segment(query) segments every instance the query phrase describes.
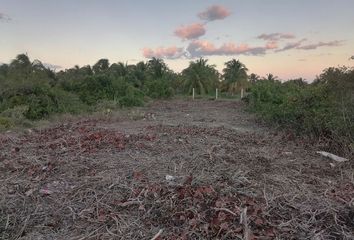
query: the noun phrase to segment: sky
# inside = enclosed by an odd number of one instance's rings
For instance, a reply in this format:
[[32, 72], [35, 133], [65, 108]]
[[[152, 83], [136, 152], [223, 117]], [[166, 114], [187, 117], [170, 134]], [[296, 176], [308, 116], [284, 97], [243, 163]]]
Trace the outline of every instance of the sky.
[[179, 72], [188, 66], [189, 62], [204, 56], [221, 71], [225, 62], [234, 58], [238, 59], [246, 65], [250, 73], [255, 73], [261, 76], [271, 73], [282, 79], [288, 79], [302, 77], [311, 81], [327, 67], [340, 66], [354, 66], [354, 61], [349, 58], [354, 55], [354, 0], [225, 0], [221, 1], [199, 0], [99, 0], [0, 0], [0, 63], [8, 63], [18, 54], [26, 52], [31, 59], [38, 59], [51, 66], [64, 69], [79, 65], [93, 64], [102, 58], [107, 58], [112, 62], [125, 62], [132, 64], [154, 57], [163, 58], [170, 68]]

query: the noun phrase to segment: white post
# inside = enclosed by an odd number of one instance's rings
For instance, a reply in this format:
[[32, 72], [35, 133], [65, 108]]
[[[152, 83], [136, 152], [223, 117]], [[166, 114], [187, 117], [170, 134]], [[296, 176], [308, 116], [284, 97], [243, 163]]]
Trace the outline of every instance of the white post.
[[195, 88], [194, 87], [192, 91], [193, 101], [195, 98]]
[[243, 98], [244, 94], [244, 90], [245, 89], [241, 88], [241, 100]]
[[216, 95], [215, 100], [219, 99], [218, 98], [218, 88], [216, 88]]

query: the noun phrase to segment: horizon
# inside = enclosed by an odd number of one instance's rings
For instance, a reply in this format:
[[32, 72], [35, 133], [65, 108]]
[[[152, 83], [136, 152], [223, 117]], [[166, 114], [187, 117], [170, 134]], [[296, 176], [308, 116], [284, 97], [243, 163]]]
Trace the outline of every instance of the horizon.
[[354, 21], [351, 11], [354, 7], [354, 2], [349, 0], [332, 1], [328, 0], [319, 0], [288, 2], [277, 0], [262, 1], [258, 0], [248, 1], [242, 0], [236, 1], [226, 0], [222, 1], [168, 2], [157, 0], [142, 3], [137, 1], [80, 1], [72, 2], [67, 0], [59, 2], [34, 0], [25, 2], [17, 0], [0, 0], [0, 30], [4, 35], [0, 41], [0, 63], [9, 63], [17, 54], [26, 53], [32, 60], [37, 59], [45, 63], [65, 69], [76, 66], [92, 65], [102, 58], [108, 58], [110, 63], [119, 62], [134, 64], [140, 61], [146, 61], [152, 57], [162, 58], [171, 69], [178, 72], [187, 67], [190, 61], [203, 57], [209, 60], [209, 64], [215, 64], [218, 71], [222, 70], [224, 62], [233, 58], [238, 59], [248, 67], [250, 73], [255, 73], [261, 76], [271, 73], [283, 80], [301, 78], [311, 81], [326, 68], [338, 66], [353, 66], [353, 61], [349, 61], [354, 52], [354, 33], [351, 25]]

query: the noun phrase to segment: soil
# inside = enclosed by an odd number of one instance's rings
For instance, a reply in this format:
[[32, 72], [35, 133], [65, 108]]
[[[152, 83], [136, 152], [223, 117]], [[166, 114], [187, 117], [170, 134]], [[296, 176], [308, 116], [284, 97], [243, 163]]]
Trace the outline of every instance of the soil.
[[252, 114], [246, 112], [243, 102], [229, 100], [171, 100], [154, 102], [145, 107], [86, 117], [77, 117], [53, 123], [49, 126], [18, 132], [0, 133], [0, 239], [354, 239], [354, 158], [347, 162], [336, 163], [315, 153], [321, 148], [305, 139], [264, 126], [258, 122]]

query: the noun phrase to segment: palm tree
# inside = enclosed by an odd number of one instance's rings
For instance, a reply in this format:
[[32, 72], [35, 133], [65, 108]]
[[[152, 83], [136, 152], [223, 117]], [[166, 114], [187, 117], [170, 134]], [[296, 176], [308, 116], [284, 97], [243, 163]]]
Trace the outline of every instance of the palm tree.
[[229, 93], [230, 91], [233, 95], [240, 87], [242, 92], [244, 87], [246, 87], [248, 82], [247, 73], [248, 70], [245, 65], [238, 60], [233, 59], [225, 63], [225, 67], [223, 70], [223, 78], [227, 86]]
[[121, 62], [117, 62], [119, 63], [114, 63], [109, 67], [109, 71], [115, 76], [122, 77], [126, 76], [128, 72], [127, 66], [128, 65]]
[[260, 80], [260, 76], [256, 75], [258, 74], [252, 73], [248, 76], [250, 77], [248, 78], [250, 83], [253, 84]]
[[156, 58], [154, 57], [148, 61], [147, 66], [147, 70], [153, 79], [158, 79], [163, 77], [165, 73], [169, 72], [168, 71], [168, 67], [167, 66], [162, 59]]
[[263, 80], [274, 81], [278, 81], [278, 77], [272, 74], [273, 73], [268, 73], [264, 79], [263, 77]]
[[197, 94], [205, 94], [211, 91], [218, 84], [219, 74], [216, 69], [214, 65], [209, 65], [207, 59], [201, 58], [195, 61], [196, 62], [191, 61], [188, 67], [182, 71], [182, 75], [185, 80], [184, 84], [186, 89], [188, 93], [191, 93], [193, 88], [195, 88]]
[[97, 73], [101, 73], [109, 69], [110, 63], [109, 65], [109, 60], [107, 59], [101, 59], [95, 64], [94, 64], [92, 68], [94, 73], [97, 74]]

